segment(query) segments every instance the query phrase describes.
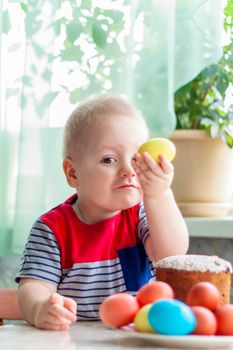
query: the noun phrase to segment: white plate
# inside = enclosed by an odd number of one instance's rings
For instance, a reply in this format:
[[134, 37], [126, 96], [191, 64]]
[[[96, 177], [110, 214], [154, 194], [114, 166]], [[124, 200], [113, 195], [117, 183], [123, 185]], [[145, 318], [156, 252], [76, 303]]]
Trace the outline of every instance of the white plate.
[[127, 327], [122, 327], [124, 328], [118, 331], [118, 332], [126, 334], [134, 337], [151, 341], [155, 344], [160, 346], [174, 348], [196, 348], [201, 349], [207, 348], [211, 349], [218, 348], [224, 348], [233, 347], [233, 336], [201, 336], [197, 335], [177, 336], [172, 336], [156, 334], [146, 333], [137, 332]]

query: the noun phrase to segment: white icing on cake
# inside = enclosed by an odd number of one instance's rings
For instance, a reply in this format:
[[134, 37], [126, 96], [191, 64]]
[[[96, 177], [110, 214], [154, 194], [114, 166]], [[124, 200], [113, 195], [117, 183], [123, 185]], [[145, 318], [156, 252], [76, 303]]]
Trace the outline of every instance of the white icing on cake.
[[224, 271], [232, 273], [232, 267], [231, 263], [217, 256], [197, 255], [176, 255], [174, 256], [170, 256], [157, 261], [156, 267], [163, 268], [167, 268], [172, 269], [190, 271], [207, 272], [215, 272], [215, 273]]

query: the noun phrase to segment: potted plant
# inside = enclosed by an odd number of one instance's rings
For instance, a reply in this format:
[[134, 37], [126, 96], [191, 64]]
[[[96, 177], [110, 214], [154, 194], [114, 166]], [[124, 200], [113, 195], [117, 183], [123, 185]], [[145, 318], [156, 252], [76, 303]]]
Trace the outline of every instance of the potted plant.
[[[177, 148], [177, 155], [174, 161], [175, 169], [175, 174], [173, 185], [174, 194], [184, 216], [221, 216], [226, 214], [233, 206], [231, 199], [233, 191], [233, 86], [233, 2], [229, 0], [224, 10], [225, 14], [224, 23], [225, 30], [228, 34], [230, 39], [228, 44], [224, 46], [222, 57], [217, 64], [213, 64], [203, 70], [190, 82], [175, 92], [175, 110], [177, 118], [177, 129], [171, 138]], [[229, 99], [227, 107], [227, 98]]]

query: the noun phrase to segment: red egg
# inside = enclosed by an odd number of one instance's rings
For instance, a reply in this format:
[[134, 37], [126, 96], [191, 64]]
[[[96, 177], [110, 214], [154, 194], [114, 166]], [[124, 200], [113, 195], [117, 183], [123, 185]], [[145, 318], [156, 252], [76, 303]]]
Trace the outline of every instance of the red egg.
[[215, 314], [217, 321], [217, 334], [220, 335], [227, 335], [232, 336], [233, 334], [233, 305], [231, 304], [225, 304], [220, 306], [216, 309]]
[[114, 328], [118, 328], [128, 324], [132, 322], [135, 316], [139, 309], [138, 303], [135, 297], [129, 294], [125, 293], [117, 293], [108, 297], [104, 300], [100, 306], [99, 313], [100, 318], [105, 325]]
[[215, 316], [213, 312], [206, 308], [202, 306], [194, 306], [190, 308], [193, 312], [195, 316], [196, 320], [196, 326], [192, 334], [205, 335], [213, 335], [216, 333], [217, 327], [217, 321]]
[[200, 282], [196, 284], [188, 291], [187, 296], [187, 304], [191, 306], [202, 306], [207, 308], [211, 310], [215, 310], [220, 304], [220, 300], [221, 296], [216, 286], [208, 282]]
[[174, 293], [172, 289], [167, 283], [160, 281], [155, 281], [141, 287], [138, 291], [136, 298], [140, 306], [141, 307], [147, 304], [153, 303], [158, 300], [166, 298], [167, 299], [174, 298]]

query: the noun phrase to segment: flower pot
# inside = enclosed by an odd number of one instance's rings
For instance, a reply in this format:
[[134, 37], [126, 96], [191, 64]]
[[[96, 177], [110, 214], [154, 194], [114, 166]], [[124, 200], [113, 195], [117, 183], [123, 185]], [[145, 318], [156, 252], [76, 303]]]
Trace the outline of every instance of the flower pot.
[[174, 142], [177, 151], [176, 156], [173, 162], [175, 169], [175, 173], [172, 188], [177, 202], [183, 215], [186, 216], [225, 216], [233, 206], [231, 201], [233, 190], [233, 149], [231, 149], [220, 140], [211, 138], [207, 132], [200, 130], [176, 130], [170, 139]]

